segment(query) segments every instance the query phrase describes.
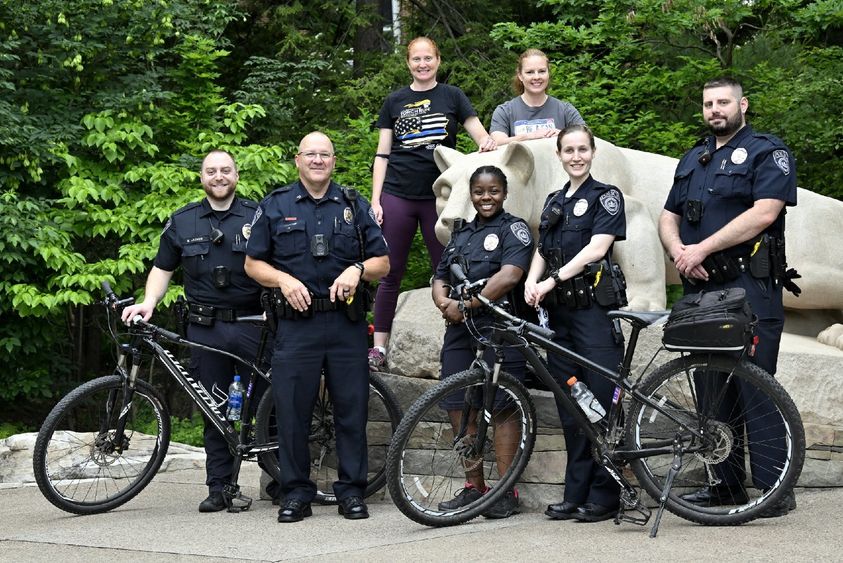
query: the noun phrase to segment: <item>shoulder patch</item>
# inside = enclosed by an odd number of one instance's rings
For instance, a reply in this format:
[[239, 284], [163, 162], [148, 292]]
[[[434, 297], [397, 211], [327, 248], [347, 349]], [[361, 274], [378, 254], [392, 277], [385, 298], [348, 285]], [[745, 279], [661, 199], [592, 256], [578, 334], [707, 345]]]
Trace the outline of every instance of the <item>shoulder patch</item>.
[[772, 152], [773, 159], [777, 167], [782, 171], [784, 175], [789, 175], [790, 171], [789, 156], [787, 150], [778, 149]]
[[599, 200], [604, 209], [611, 215], [615, 215], [619, 212], [621, 201], [619, 192], [613, 188], [608, 190], [605, 194], [601, 195]]
[[255, 212], [252, 222], [251, 221], [251, 226], [254, 226], [255, 224], [262, 215], [262, 207], [258, 206]]
[[515, 237], [525, 246], [528, 246], [532, 244], [532, 239], [530, 231], [526, 224], [522, 221], [518, 221], [510, 225], [510, 228]]
[[172, 224], [172, 218], [168, 218], [168, 219], [163, 229], [161, 234], [163, 235], [170, 227]]

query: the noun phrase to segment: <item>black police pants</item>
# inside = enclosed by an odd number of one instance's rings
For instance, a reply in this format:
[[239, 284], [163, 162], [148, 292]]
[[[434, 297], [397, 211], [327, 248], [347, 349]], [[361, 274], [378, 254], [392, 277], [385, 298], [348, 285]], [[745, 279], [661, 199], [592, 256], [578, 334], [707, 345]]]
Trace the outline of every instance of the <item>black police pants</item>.
[[[615, 371], [621, 363], [623, 356], [623, 346], [615, 342], [612, 323], [607, 316], [608, 309], [595, 304], [586, 309], [570, 309], [564, 306], [553, 307], [549, 311], [549, 327], [555, 331], [554, 342], [572, 350], [599, 365]], [[557, 408], [564, 433], [568, 460], [565, 475], [564, 500], [578, 504], [593, 503], [608, 507], [616, 507], [619, 503], [620, 487], [607, 471], [593, 458], [591, 442], [576, 424], [575, 420], [558, 401]], [[585, 370], [570, 360], [549, 352], [548, 357], [549, 371], [563, 389], [567, 387], [567, 380], [572, 376], [585, 383], [608, 414], [611, 406], [615, 383], [590, 370]]]
[[[205, 326], [192, 323], [187, 326], [187, 338], [198, 343], [221, 349], [253, 361], [257, 354], [261, 333], [261, 328], [250, 323], [224, 322], [217, 321], [211, 326]], [[199, 349], [191, 349], [190, 372], [193, 377], [198, 379], [212, 397], [220, 394], [212, 392], [215, 385], [222, 394], [226, 394], [235, 374], [240, 374], [242, 383], [246, 386], [251, 372], [248, 366], [220, 354]], [[224, 438], [205, 417], [204, 432], [204, 440], [206, 456], [206, 482], [210, 492], [220, 492], [231, 477], [233, 460], [228, 444]], [[258, 378], [251, 401], [251, 411], [254, 412], [267, 385], [263, 378]], [[269, 342], [267, 352], [272, 350]]]
[[288, 500], [297, 499], [308, 503], [315, 497], [316, 485], [310, 478], [310, 452], [308, 444], [310, 425], [323, 371], [328, 391], [332, 399], [338, 463], [338, 478], [333, 485], [334, 494], [341, 500], [353, 496], [363, 496], [367, 483], [368, 464], [366, 434], [368, 410], [368, 387], [367, 337], [365, 321], [351, 322], [343, 311], [315, 312], [309, 319], [279, 320], [272, 363], [272, 387], [276, 407], [282, 492]]
[[[725, 394], [717, 394], [718, 402], [714, 414], [718, 420], [729, 423], [737, 439], [728, 459], [712, 467], [723, 485], [734, 487], [742, 486], [745, 480], [745, 453], [742, 439], [745, 432], [749, 442], [749, 454], [753, 485], [762, 490], [772, 487], [779, 472], [777, 469], [787, 463], [787, 453], [785, 449], [785, 429], [781, 418], [770, 401], [757, 393], [755, 387], [745, 384], [737, 385], [732, 383]], [[754, 356], [748, 359], [772, 375], [776, 372], [778, 354], [784, 322], [782, 287], [774, 288], [770, 278], [758, 279], [745, 272], [736, 280], [722, 285], [710, 282], [691, 285], [685, 280], [685, 292], [716, 291], [731, 287], [741, 287], [745, 289], [748, 301], [758, 320], [755, 333], [759, 337]], [[712, 403], [707, 397], [721, 391], [727, 374], [697, 372], [694, 378], [702, 409], [714, 410]]]

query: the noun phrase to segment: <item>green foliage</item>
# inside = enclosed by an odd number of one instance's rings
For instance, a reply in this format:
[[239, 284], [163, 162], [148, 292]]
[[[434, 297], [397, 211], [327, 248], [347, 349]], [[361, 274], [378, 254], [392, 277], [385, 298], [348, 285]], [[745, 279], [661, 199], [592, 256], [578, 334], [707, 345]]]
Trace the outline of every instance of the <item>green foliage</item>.
[[16, 422], [0, 422], [0, 440], [4, 439], [16, 434], [31, 432], [36, 429], [32, 426]]

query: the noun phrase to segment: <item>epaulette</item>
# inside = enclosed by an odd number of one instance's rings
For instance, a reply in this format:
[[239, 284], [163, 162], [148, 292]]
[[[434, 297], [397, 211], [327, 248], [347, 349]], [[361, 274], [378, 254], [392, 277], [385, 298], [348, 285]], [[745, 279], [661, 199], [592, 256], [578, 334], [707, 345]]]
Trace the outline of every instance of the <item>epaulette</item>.
[[694, 146], [694, 147], [706, 145], [708, 144], [708, 136], [704, 136], [697, 140], [697, 141]]
[[275, 189], [268, 195], [272, 195], [278, 193], [283, 193], [291, 190], [295, 184], [295, 182], [283, 186]]
[[787, 145], [778, 137], [774, 135], [765, 133], [760, 133], [753, 131], [753, 136], [757, 138], [765, 139], [773, 145], [777, 147], [787, 147]]
[[255, 209], [258, 207], [258, 203], [252, 200], [246, 199], [240, 199], [239, 201], [243, 206]]
[[174, 212], [173, 215], [174, 216], [178, 215], [196, 208], [197, 207], [201, 207], [203, 201], [199, 201], [188, 204]]

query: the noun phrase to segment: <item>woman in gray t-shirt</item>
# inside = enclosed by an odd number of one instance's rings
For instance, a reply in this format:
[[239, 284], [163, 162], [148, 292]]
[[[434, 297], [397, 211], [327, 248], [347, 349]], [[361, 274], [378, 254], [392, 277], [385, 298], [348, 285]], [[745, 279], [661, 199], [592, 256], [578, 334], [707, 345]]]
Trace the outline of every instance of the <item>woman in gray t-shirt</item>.
[[559, 131], [570, 125], [586, 124], [578, 111], [572, 104], [547, 95], [550, 77], [548, 57], [539, 49], [528, 49], [520, 55], [515, 75], [513, 79], [513, 88], [518, 96], [498, 106], [493, 113], [490, 130], [491, 137], [500, 145], [515, 141], [519, 141], [556, 136]]

